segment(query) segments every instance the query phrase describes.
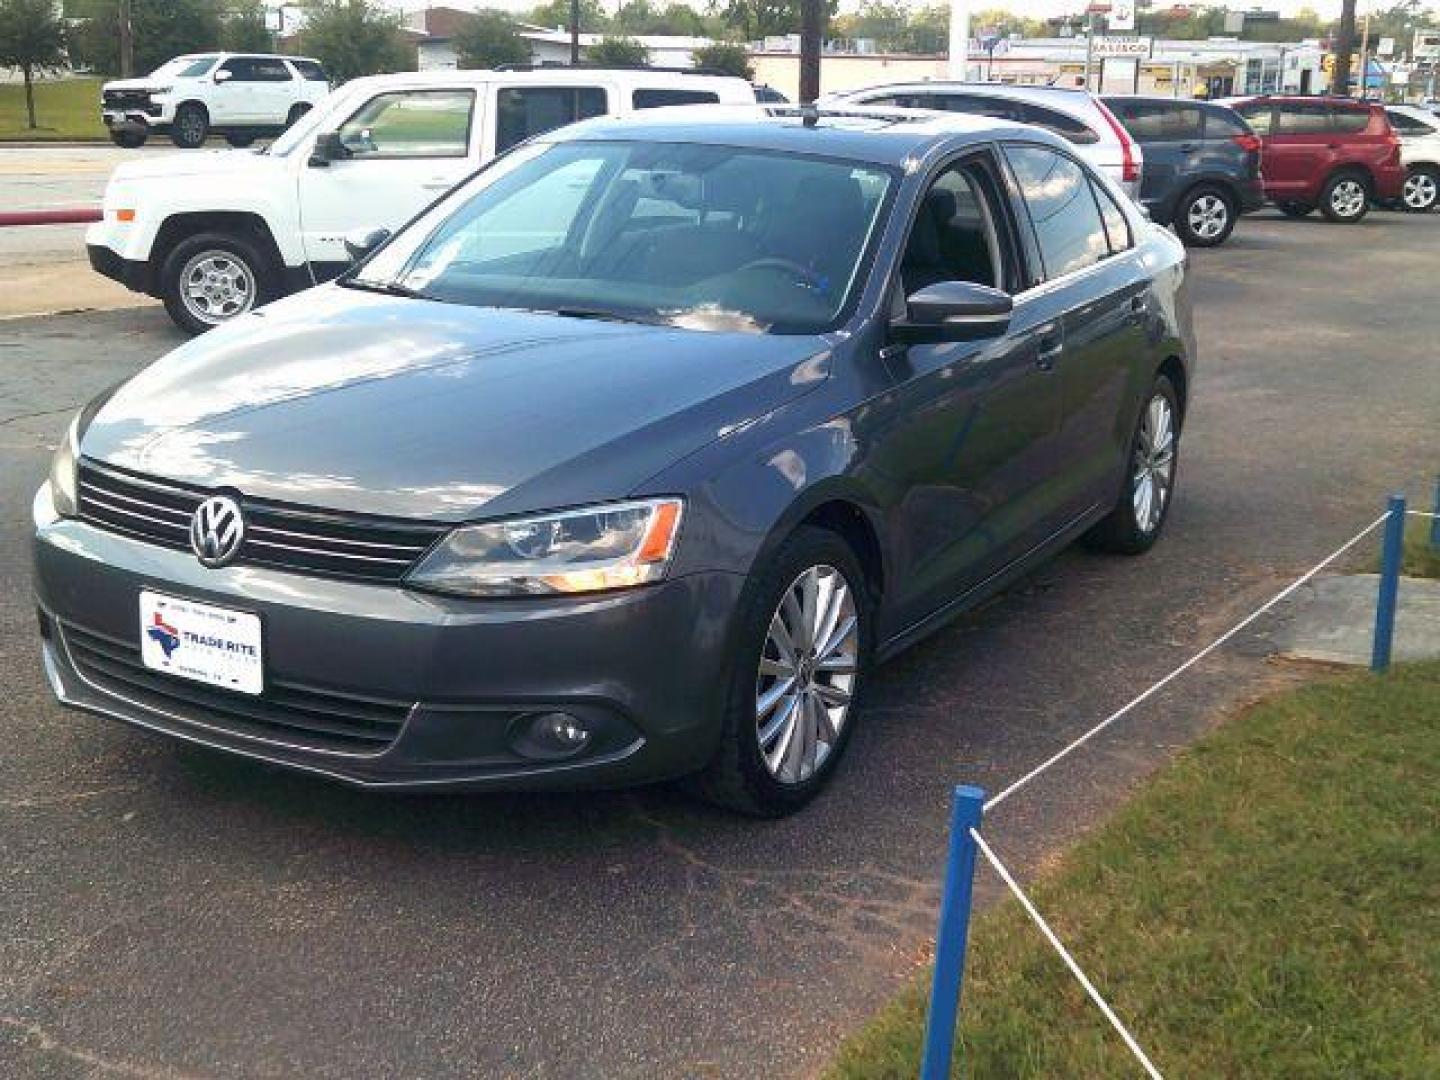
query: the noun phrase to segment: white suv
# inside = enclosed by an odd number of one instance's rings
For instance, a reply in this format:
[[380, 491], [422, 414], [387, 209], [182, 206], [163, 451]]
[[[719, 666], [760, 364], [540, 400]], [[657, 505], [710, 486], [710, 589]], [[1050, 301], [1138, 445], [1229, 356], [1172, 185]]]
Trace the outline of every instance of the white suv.
[[755, 103], [754, 89], [744, 79], [656, 69], [573, 69], [444, 71], [376, 76], [348, 82], [261, 152], [171, 155], [122, 163], [113, 173], [105, 192], [102, 221], [90, 227], [86, 238], [91, 265], [100, 273], [163, 300], [175, 323], [195, 334], [246, 312], [259, 304], [335, 276], [348, 266], [347, 233], [397, 228], [487, 161], [530, 137], [582, 118], [670, 105]]
[[1005, 84], [934, 81], [880, 86], [824, 97], [824, 105], [855, 104], [885, 105], [983, 115], [1045, 128], [1073, 143], [1076, 154], [1115, 181], [1132, 200], [1138, 197], [1144, 158], [1140, 147], [1100, 99], [1083, 90], [1052, 87], [1014, 86]]
[[1401, 140], [1401, 160], [1407, 171], [1401, 201], [1406, 209], [1416, 212], [1430, 212], [1440, 203], [1440, 116], [1419, 107], [1399, 105], [1385, 107], [1393, 129]]
[[211, 133], [222, 135], [235, 147], [247, 146], [260, 136], [278, 134], [330, 93], [329, 78], [318, 61], [309, 58], [256, 54], [211, 53], [176, 57], [146, 77], [108, 82], [101, 89], [102, 118], [115, 144], [127, 147], [141, 146], [152, 133], [168, 133], [178, 148], [199, 148]]

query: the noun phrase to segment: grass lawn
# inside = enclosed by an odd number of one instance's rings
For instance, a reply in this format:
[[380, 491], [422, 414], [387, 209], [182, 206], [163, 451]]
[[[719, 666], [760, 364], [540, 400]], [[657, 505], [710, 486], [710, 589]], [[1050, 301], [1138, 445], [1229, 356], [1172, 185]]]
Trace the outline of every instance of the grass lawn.
[[0, 84], [0, 140], [109, 139], [100, 117], [99, 98], [101, 80], [97, 78], [75, 78], [37, 82], [34, 86], [37, 129], [28, 129], [23, 83]]
[[1409, 576], [1419, 577], [1440, 578], [1440, 548], [1432, 548], [1429, 544], [1430, 519], [1422, 518], [1410, 518], [1407, 523], [1402, 573]]
[[[1440, 662], [1394, 668], [1388, 676], [1351, 675], [1312, 684], [1251, 707], [1186, 752], [1029, 890], [1040, 909], [1164, 1074], [1177, 1077], [1440, 1077]], [[1015, 903], [1007, 901], [975, 922], [972, 933], [955, 1075], [983, 1077], [1131, 1077], [1141, 1069]], [[829, 1075], [867, 1080], [916, 1076], [924, 1019], [925, 985], [916, 985], [844, 1045]]]

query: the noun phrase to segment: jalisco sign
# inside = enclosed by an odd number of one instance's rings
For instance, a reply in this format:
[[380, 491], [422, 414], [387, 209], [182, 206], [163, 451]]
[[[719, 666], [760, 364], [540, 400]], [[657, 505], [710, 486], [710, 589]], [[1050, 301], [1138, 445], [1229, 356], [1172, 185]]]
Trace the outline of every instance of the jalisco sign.
[[1097, 36], [1093, 42], [1093, 55], [1097, 58], [1125, 57], [1130, 58], [1149, 58], [1153, 53], [1153, 39], [1148, 37], [1105, 37]]

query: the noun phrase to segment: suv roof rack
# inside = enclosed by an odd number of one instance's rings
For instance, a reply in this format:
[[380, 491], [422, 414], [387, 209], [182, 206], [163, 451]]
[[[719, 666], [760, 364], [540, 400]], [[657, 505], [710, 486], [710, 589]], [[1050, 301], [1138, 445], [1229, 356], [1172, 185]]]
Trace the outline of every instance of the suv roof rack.
[[736, 77], [732, 73], [713, 67], [693, 67], [638, 65], [601, 64], [583, 62], [575, 64], [503, 64], [492, 69], [499, 72], [526, 72], [545, 71], [550, 72], [572, 70], [646, 72]]

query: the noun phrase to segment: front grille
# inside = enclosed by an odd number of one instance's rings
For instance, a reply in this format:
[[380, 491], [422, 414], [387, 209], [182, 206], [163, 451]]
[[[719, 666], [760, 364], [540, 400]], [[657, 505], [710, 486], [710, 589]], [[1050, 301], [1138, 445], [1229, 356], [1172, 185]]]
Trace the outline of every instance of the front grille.
[[[401, 522], [292, 507], [242, 498], [247, 530], [237, 561], [313, 574], [383, 582], [399, 582], [447, 526]], [[98, 527], [178, 550], [189, 550], [189, 526], [194, 510], [211, 492], [200, 488], [147, 477], [84, 460], [80, 464], [79, 518]]]
[[107, 90], [102, 93], [105, 107], [120, 109], [146, 109], [151, 105], [150, 94], [149, 90]]
[[313, 750], [368, 755], [381, 754], [398, 736], [411, 707], [408, 703], [354, 696], [271, 679], [261, 695], [253, 697], [181, 679], [144, 667], [137, 644], [84, 630], [66, 621], [59, 628], [67, 655], [81, 676], [99, 690], [190, 722], [244, 736]]

